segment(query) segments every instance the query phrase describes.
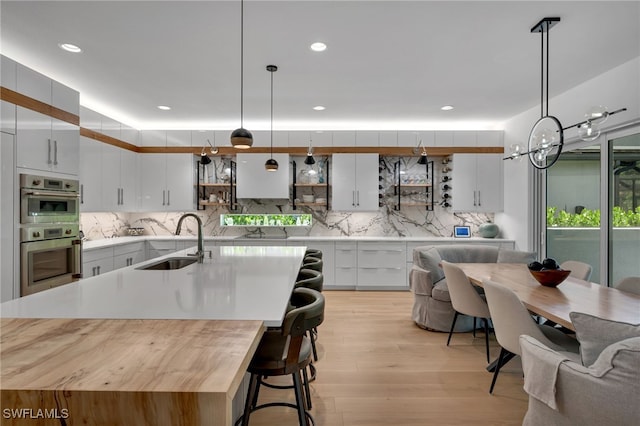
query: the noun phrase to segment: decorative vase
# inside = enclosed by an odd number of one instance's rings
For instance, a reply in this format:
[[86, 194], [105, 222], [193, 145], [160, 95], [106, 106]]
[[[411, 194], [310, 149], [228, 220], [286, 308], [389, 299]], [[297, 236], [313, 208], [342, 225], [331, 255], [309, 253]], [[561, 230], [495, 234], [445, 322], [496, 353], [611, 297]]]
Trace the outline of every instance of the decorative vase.
[[478, 231], [479, 231], [479, 235], [484, 238], [494, 238], [498, 235], [499, 231], [499, 228], [495, 223], [491, 222], [487, 222], [480, 225]]

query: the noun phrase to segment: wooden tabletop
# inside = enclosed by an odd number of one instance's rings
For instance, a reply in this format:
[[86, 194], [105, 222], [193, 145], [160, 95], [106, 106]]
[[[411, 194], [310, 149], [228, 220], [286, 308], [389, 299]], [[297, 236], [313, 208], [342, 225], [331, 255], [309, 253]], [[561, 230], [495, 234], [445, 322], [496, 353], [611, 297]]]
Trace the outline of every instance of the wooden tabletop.
[[484, 279], [488, 279], [508, 287], [514, 291], [527, 308], [531, 311], [568, 328], [574, 330], [569, 315], [573, 311], [586, 313], [605, 319], [635, 324], [640, 323], [640, 295], [637, 295], [570, 277], [555, 288], [541, 286], [529, 272], [526, 264], [490, 263], [457, 263], [474, 284], [481, 286]]
[[[67, 414], [66, 424], [123, 425], [231, 425], [231, 402], [263, 333], [263, 321], [79, 319], [2, 318], [1, 323], [0, 354], [0, 379], [2, 408], [55, 410], [59, 416]], [[3, 418], [2, 425], [34, 424], [32, 420]], [[60, 424], [59, 418], [37, 424]]]

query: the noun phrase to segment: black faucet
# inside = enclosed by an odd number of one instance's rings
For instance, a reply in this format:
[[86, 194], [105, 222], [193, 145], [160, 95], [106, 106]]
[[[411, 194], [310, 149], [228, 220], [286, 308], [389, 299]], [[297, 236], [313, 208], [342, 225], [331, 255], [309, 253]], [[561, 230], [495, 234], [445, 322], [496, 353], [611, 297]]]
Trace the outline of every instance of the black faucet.
[[196, 255], [199, 263], [203, 263], [204, 254], [203, 243], [203, 225], [201, 219], [196, 214], [192, 213], [187, 213], [183, 215], [179, 219], [176, 230], [175, 235], [180, 235], [183, 220], [188, 217], [192, 217], [196, 219], [198, 226], [198, 249], [196, 253], [191, 255]]

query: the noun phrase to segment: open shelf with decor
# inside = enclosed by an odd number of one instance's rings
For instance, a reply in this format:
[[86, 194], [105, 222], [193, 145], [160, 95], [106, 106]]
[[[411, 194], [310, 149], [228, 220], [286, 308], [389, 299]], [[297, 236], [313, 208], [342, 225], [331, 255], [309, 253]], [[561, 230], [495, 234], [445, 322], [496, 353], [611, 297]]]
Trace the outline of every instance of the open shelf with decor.
[[212, 183], [207, 183], [201, 182], [200, 175], [200, 169], [201, 163], [198, 161], [198, 176], [196, 188], [198, 203], [197, 209], [202, 210], [209, 206], [227, 206], [230, 211], [236, 211], [238, 206], [236, 194], [236, 164], [234, 160], [229, 160], [228, 175], [228, 182]]
[[[307, 169], [309, 173], [304, 173], [304, 169], [300, 171], [301, 175], [298, 177], [297, 165], [295, 161], [292, 161], [293, 174], [292, 191], [292, 209], [295, 210], [300, 206], [315, 207], [323, 207], [329, 210], [329, 160], [322, 160], [322, 165], [318, 171], [311, 168]], [[316, 194], [322, 195], [319, 198]], [[301, 199], [297, 198], [301, 195]]]
[[410, 174], [401, 169], [401, 161], [397, 161], [394, 165], [394, 196], [397, 196], [397, 201], [394, 207], [396, 210], [400, 210], [402, 206], [424, 206], [427, 211], [433, 211], [434, 207], [433, 190], [434, 165], [433, 161], [425, 161], [425, 171], [417, 173]]

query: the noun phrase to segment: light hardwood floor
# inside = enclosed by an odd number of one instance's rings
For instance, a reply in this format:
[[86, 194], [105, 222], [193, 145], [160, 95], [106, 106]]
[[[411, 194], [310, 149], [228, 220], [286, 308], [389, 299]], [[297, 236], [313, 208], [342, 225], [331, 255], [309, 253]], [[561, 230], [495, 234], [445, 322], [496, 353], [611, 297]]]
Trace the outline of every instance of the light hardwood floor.
[[[523, 389], [522, 369], [518, 357], [506, 365], [501, 372], [493, 395], [488, 393], [492, 375], [485, 370], [486, 364], [484, 336], [480, 331], [474, 339], [471, 333], [458, 333], [453, 336], [450, 347], [446, 346], [447, 334], [425, 331], [416, 326], [411, 319], [412, 296], [411, 292], [325, 291], [326, 305], [324, 322], [319, 328], [317, 378], [311, 385], [313, 407], [311, 411], [317, 426], [354, 426], [483, 425], [520, 425], [527, 408], [527, 397]], [[251, 426], [298, 425], [295, 409], [276, 407], [257, 411], [251, 415]], [[262, 387], [259, 403], [284, 399], [294, 403], [293, 391], [274, 390]], [[496, 358], [500, 349], [492, 334], [491, 355]]]

